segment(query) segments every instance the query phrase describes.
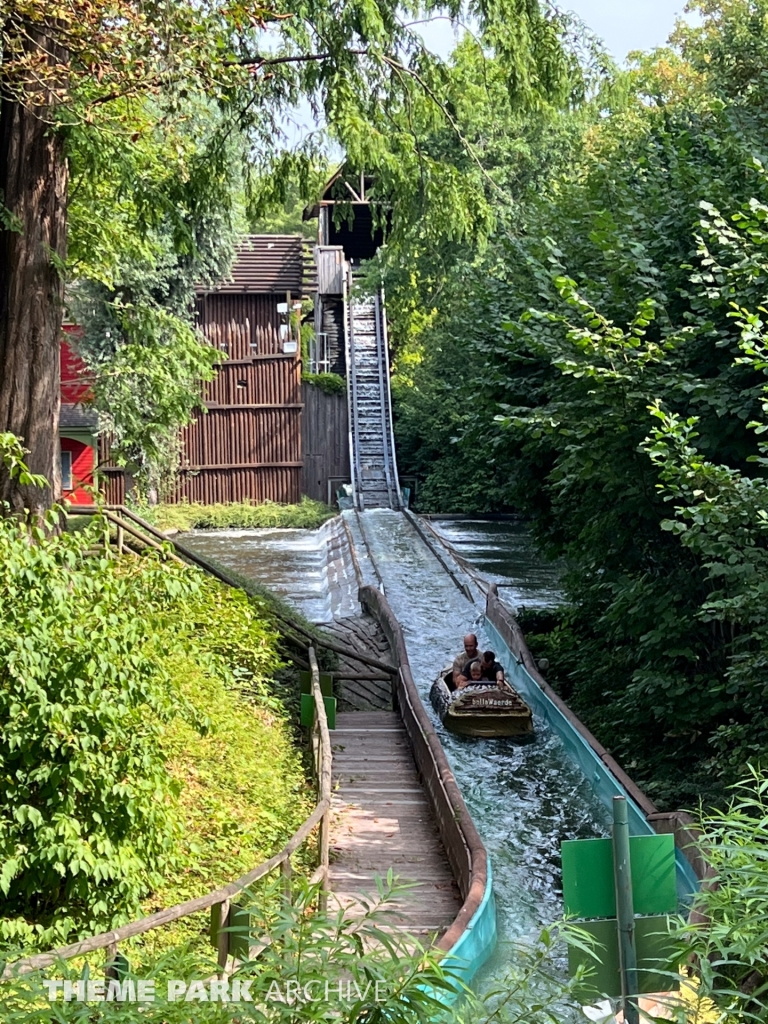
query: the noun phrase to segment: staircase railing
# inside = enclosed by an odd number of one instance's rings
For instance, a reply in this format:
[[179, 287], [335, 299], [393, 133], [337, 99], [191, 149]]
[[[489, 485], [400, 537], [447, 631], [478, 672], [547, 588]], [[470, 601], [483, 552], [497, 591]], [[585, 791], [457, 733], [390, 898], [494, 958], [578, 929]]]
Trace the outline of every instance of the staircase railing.
[[399, 503], [393, 488], [391, 461], [393, 453], [391, 433], [389, 427], [388, 404], [388, 384], [385, 367], [388, 362], [386, 344], [383, 329], [383, 304], [381, 292], [377, 292], [374, 298], [374, 322], [376, 342], [376, 357], [379, 382], [379, 410], [381, 423], [384, 469], [389, 504], [391, 508], [397, 508]]
[[350, 462], [351, 469], [353, 506], [364, 511], [364, 499], [360, 490], [361, 473], [360, 454], [358, 392], [353, 303], [351, 296], [352, 284], [350, 266], [346, 263], [344, 279], [345, 290], [344, 295], [344, 313], [346, 358], [348, 385], [347, 390], [348, 404]]
[[382, 288], [378, 297], [380, 302], [381, 318], [382, 362], [384, 381], [384, 408], [386, 425], [385, 429], [388, 433], [389, 449], [391, 456], [391, 470], [394, 493], [392, 508], [398, 509], [402, 508], [401, 492], [397, 464], [392, 406], [391, 381], [389, 362], [389, 353], [385, 294]]

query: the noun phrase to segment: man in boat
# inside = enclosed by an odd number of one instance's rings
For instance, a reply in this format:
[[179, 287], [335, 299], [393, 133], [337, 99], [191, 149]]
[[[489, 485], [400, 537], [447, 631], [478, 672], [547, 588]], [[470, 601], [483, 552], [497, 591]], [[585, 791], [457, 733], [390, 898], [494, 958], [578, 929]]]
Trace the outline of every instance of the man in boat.
[[495, 652], [488, 650], [483, 653], [481, 665], [483, 679], [496, 682], [498, 686], [504, 687], [505, 678], [503, 666], [496, 660]]
[[463, 673], [464, 667], [475, 660], [480, 660], [481, 655], [478, 646], [476, 634], [467, 634], [463, 640], [463, 651], [454, 659], [452, 669], [452, 689], [456, 688]]
[[456, 688], [462, 688], [470, 682], [475, 683], [483, 681], [495, 682], [500, 688], [504, 687], [505, 680], [503, 667], [496, 659], [494, 652], [489, 650], [484, 652], [480, 660], [474, 659], [468, 662], [463, 668], [459, 676]]

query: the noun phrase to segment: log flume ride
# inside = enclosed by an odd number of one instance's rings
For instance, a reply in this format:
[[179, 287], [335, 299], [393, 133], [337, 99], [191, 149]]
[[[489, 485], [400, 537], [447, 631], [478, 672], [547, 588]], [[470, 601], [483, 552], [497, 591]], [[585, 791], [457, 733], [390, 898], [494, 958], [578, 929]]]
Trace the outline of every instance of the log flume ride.
[[531, 710], [516, 691], [507, 684], [500, 686], [495, 683], [468, 684], [460, 690], [452, 690], [452, 669], [446, 669], [439, 674], [430, 691], [430, 700], [446, 729], [458, 735], [477, 738], [517, 738], [529, 740], [533, 738], [533, 718]]
[[[469, 813], [440, 740], [441, 729], [431, 721], [415, 684], [401, 627], [383, 592], [388, 570], [380, 545], [366, 563], [375, 566], [375, 579], [365, 580], [365, 571], [357, 565], [360, 604], [379, 622], [391, 645], [392, 665], [369, 657], [370, 667], [390, 674], [396, 709], [405, 731], [413, 758], [462, 900], [452, 923], [436, 939], [437, 948], [445, 952], [444, 964], [465, 981], [470, 981], [496, 944], [496, 916], [490, 859]], [[631, 829], [634, 835], [673, 832], [677, 843], [678, 888], [682, 897], [693, 891], [705, 868], [693, 845], [690, 821], [683, 813], [660, 813], [546, 683], [535, 664], [513, 612], [500, 601], [495, 588], [445, 548], [437, 562], [451, 565], [452, 584], [467, 598], [467, 623], [476, 621], [480, 606], [485, 614], [484, 629], [522, 703], [542, 727], [559, 736], [569, 762], [578, 767], [597, 798], [607, 807], [617, 793], [628, 796]], [[215, 892], [65, 948], [34, 956], [7, 966], [3, 978], [50, 966], [54, 962], [102, 949], [112, 962], [119, 942], [207, 908], [216, 908], [220, 925], [225, 924], [241, 890], [255, 879], [290, 864], [291, 855], [319, 825], [321, 862], [314, 879], [327, 883], [329, 876], [327, 852], [330, 765], [324, 760], [318, 764], [320, 782], [319, 801], [313, 813], [281, 851], [243, 878]], [[119, 545], [165, 549], [168, 540], [125, 508], [111, 507], [108, 512]], [[350, 543], [350, 561], [364, 562], [367, 546], [365, 517], [371, 514], [346, 513], [340, 524]], [[198, 565], [233, 587], [240, 583], [181, 544], [167, 546], [168, 556]], [[218, 928], [220, 969], [236, 969], [229, 956], [227, 930]], [[419, 522], [418, 541], [427, 551], [441, 543], [424, 520]], [[330, 740], [320, 734], [322, 700], [316, 696], [316, 751], [330, 747]], [[285, 620], [283, 625], [298, 644], [306, 632], [300, 623]], [[401, 513], [386, 512], [403, 524], [411, 520]], [[338, 649], [338, 643], [327, 641], [329, 649]]]

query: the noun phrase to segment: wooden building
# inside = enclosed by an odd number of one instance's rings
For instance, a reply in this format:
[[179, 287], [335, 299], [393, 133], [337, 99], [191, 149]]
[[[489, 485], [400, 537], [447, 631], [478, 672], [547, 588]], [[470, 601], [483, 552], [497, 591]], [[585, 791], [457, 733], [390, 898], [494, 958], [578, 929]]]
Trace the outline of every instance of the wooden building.
[[60, 348], [60, 396], [61, 400], [59, 426], [62, 497], [80, 505], [93, 504], [93, 489], [97, 447], [97, 415], [86, 406], [91, 392], [85, 376], [85, 366], [69, 345], [69, 337], [79, 329], [75, 325], [66, 324], [64, 328], [64, 334]]
[[368, 197], [373, 180], [363, 174], [352, 174], [344, 164], [329, 180], [318, 203], [305, 209], [304, 220], [318, 219], [318, 243], [314, 252], [317, 274], [317, 290], [315, 302], [315, 323], [316, 341], [315, 350], [309, 354], [314, 369], [346, 376], [345, 325], [345, 298], [350, 286], [350, 277], [363, 261], [373, 257], [383, 241], [383, 231], [374, 221], [375, 203]]
[[[302, 300], [310, 295], [321, 310], [323, 298], [317, 276], [329, 263], [314, 264], [321, 249], [310, 252], [301, 236], [251, 235], [242, 239], [230, 277], [212, 288], [199, 289], [196, 296], [197, 323], [208, 342], [223, 354], [214, 380], [204, 386], [204, 404], [181, 434], [181, 464], [175, 490], [166, 500], [208, 503], [246, 501], [298, 502], [302, 494], [331, 503], [337, 488], [350, 479], [347, 398], [302, 382], [302, 369], [343, 371], [344, 334], [342, 293], [333, 296], [339, 309], [338, 338], [341, 366], [303, 366], [301, 335]], [[122, 503], [133, 481], [110, 457], [107, 437], [99, 438], [99, 485], [108, 503]], [[66, 449], [78, 443], [75, 423], [89, 424], [90, 442], [83, 436], [80, 443], [91, 445], [90, 460], [76, 461], [81, 455], [72, 455], [75, 474], [94, 469], [95, 417], [69, 401], [63, 415], [68, 431], [61, 444]], [[325, 246], [337, 268], [323, 285], [341, 288], [341, 273], [345, 271], [343, 250]], [[78, 370], [74, 365], [70, 375], [75, 382]], [[85, 498], [80, 489], [76, 500]]]
[[264, 501], [295, 502], [300, 499], [303, 467], [301, 440], [301, 348], [299, 332], [301, 301], [305, 291], [305, 258], [301, 236], [251, 235], [242, 240], [230, 278], [211, 289], [197, 292], [197, 322], [209, 343], [227, 356], [219, 365], [216, 378], [206, 386], [204, 400], [208, 412], [199, 412], [182, 433], [183, 457], [175, 499], [202, 502]]

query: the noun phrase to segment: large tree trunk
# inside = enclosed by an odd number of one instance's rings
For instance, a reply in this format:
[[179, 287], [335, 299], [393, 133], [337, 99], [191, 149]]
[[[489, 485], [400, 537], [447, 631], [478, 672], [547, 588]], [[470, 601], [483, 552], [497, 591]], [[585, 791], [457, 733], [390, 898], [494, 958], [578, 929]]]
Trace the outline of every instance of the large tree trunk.
[[61, 268], [66, 257], [66, 208], [68, 169], [61, 138], [50, 128], [50, 106], [26, 107], [16, 96], [4, 94], [0, 108], [0, 201], [5, 208], [0, 234], [0, 432], [9, 431], [20, 437], [30, 453], [27, 460], [31, 471], [45, 476], [51, 485], [45, 489], [18, 486], [0, 464], [0, 502], [8, 502], [15, 513], [27, 508], [38, 516], [60, 496], [60, 464], [58, 431], [60, 400], [60, 340], [64, 303], [64, 280]]

